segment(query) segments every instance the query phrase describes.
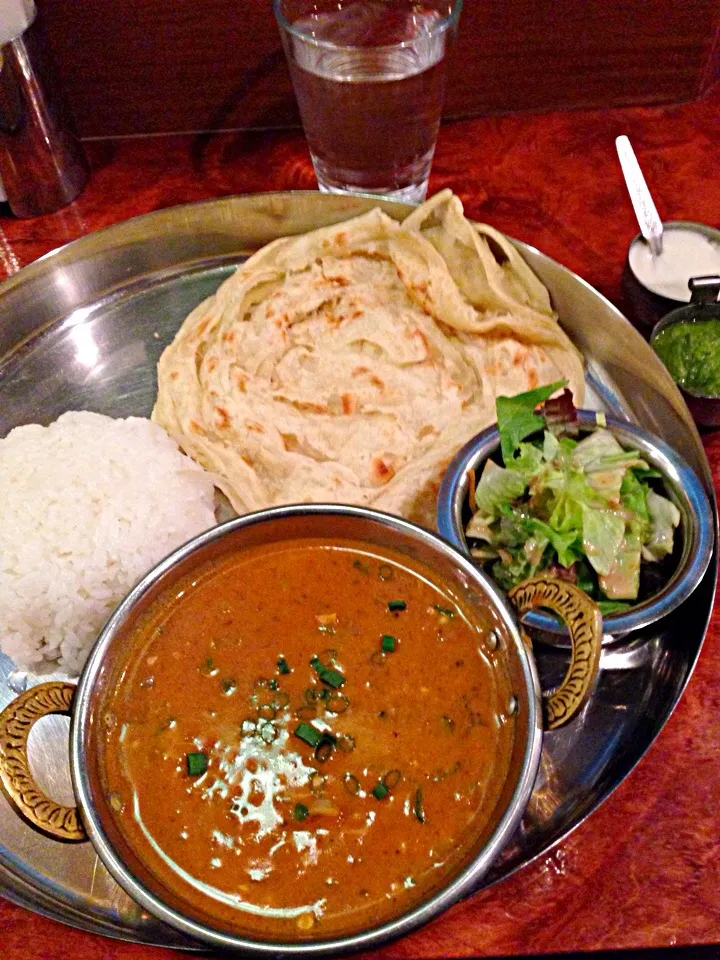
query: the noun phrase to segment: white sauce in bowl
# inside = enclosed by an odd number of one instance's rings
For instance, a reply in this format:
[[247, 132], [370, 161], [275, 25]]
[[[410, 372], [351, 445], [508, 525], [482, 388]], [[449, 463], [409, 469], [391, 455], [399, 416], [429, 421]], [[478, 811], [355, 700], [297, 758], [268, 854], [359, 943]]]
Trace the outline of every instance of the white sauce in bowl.
[[630, 268], [640, 282], [652, 292], [677, 301], [690, 302], [691, 295], [688, 286], [689, 279], [694, 277], [720, 274], [720, 243], [714, 242], [703, 233], [688, 227], [665, 229], [663, 236], [663, 250], [661, 256], [653, 257], [649, 246], [644, 240], [632, 243], [629, 253]]

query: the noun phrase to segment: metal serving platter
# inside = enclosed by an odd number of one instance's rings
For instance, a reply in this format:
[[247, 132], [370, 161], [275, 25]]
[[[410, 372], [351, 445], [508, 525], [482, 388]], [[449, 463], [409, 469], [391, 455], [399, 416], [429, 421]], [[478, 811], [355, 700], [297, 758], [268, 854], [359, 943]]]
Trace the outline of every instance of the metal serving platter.
[[[246, 256], [272, 239], [340, 221], [378, 204], [376, 200], [305, 193], [288, 193], [226, 198], [177, 207], [142, 216], [87, 236], [42, 258], [0, 286], [0, 438], [15, 426], [31, 422], [49, 423], [68, 409], [88, 409], [112, 416], [149, 415], [156, 395], [156, 362], [189, 311], [214, 290]], [[493, 884], [549, 849], [594, 811], [642, 757], [674, 709], [697, 659], [711, 612], [717, 569], [717, 550], [701, 586], [676, 614], [649, 629], [614, 641], [606, 638], [598, 685], [582, 716], [565, 729], [545, 735], [542, 769], [521, 829], [484, 883]], [[561, 322], [587, 359], [588, 405], [607, 409], [658, 434], [687, 458], [713, 499], [711, 474], [693, 421], [675, 385], [654, 353], [617, 310], [581, 279], [533, 248], [518, 243], [520, 251], [548, 287]], [[141, 911], [112, 880], [88, 844], [63, 845], [38, 835], [14, 813], [5, 797], [0, 795], [0, 892], [11, 900], [56, 919], [103, 935], [192, 950], [196, 945]], [[50, 716], [31, 734], [31, 756], [40, 784], [59, 802], [73, 802], [68, 769], [68, 719]], [[14, 673], [12, 663], [0, 655], [0, 709], [39, 677]], [[564, 650], [536, 646], [541, 675], [548, 686], [561, 677], [567, 660]], [[400, 219], [411, 208], [382, 202], [387, 212]]]

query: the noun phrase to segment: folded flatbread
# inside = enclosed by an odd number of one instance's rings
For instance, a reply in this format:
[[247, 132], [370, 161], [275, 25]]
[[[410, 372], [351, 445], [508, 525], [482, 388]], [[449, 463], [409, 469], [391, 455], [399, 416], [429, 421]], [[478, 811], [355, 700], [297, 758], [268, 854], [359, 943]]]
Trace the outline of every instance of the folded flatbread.
[[291, 502], [334, 502], [369, 505], [433, 526], [438, 485], [446, 465], [464, 442], [495, 420], [495, 399], [566, 377], [579, 407], [584, 395], [583, 360], [554, 317], [548, 293], [510, 242], [493, 228], [466, 221], [460, 200], [445, 190], [414, 211], [401, 225], [377, 208], [345, 223], [274, 241], [256, 253], [189, 315], [159, 362], [159, 391], [153, 417], [177, 440], [185, 452], [210, 471], [238, 514]]

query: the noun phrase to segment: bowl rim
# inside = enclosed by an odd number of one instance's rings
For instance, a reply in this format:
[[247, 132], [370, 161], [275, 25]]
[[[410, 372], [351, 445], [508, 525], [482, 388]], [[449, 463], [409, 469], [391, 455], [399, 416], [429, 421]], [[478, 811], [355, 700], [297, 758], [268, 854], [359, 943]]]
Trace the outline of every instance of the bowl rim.
[[[300, 504], [257, 511], [220, 524], [191, 539], [151, 569], [116, 608], [97, 639], [78, 682], [70, 729], [70, 764], [73, 789], [89, 839], [109, 873], [134, 900], [160, 920], [202, 942], [218, 948], [240, 950], [252, 956], [332, 956], [376, 947], [405, 935], [429, 922], [456, 902], [471, 894], [509, 841], [524, 813], [539, 769], [542, 744], [542, 713], [540, 684], [533, 656], [523, 641], [516, 616], [507, 599], [490, 578], [459, 551], [435, 533], [394, 515], [359, 507], [330, 504]], [[386, 923], [350, 934], [311, 941], [275, 941], [255, 939], [223, 931], [186, 916], [160, 899], [133, 874], [107, 836], [94, 804], [89, 774], [89, 744], [88, 726], [95, 683], [103, 667], [106, 651], [125, 621], [158, 581], [188, 558], [228, 535], [254, 525], [300, 516], [318, 515], [352, 517], [369, 520], [416, 539], [445, 555], [471, 580], [482, 585], [508, 631], [520, 660], [520, 671], [528, 698], [527, 743], [512, 794], [486, 844], [449, 882], [414, 907]]]
[[[652, 597], [624, 612], [603, 616], [603, 633], [607, 636], [626, 634], [651, 625], [677, 609], [690, 595], [700, 582], [709, 565], [714, 545], [714, 519], [710, 500], [700, 480], [686, 461], [664, 441], [632, 423], [604, 412], [583, 409], [576, 412], [580, 426], [598, 428], [597, 415], [601, 412], [608, 428], [631, 439], [662, 473], [664, 481], [669, 478], [691, 521], [692, 529], [684, 534], [689, 546], [677, 569], [663, 589]], [[479, 467], [499, 446], [498, 428], [496, 423], [478, 434], [464, 445], [451, 462], [442, 480], [437, 500], [437, 517], [439, 533], [466, 556], [470, 556], [459, 514], [462, 504], [458, 499], [469, 469]], [[526, 626], [555, 635], [567, 635], [567, 628], [550, 615], [533, 610], [523, 616], [522, 621]]]

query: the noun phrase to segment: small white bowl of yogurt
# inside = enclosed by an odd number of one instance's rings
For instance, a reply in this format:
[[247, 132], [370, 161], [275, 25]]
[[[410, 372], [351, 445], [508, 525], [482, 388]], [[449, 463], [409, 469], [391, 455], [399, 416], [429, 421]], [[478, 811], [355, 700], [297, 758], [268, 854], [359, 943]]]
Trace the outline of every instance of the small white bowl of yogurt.
[[635, 237], [629, 247], [624, 278], [624, 286], [634, 305], [639, 323], [648, 333], [656, 321], [669, 312], [690, 302], [691, 296], [689, 281], [694, 277], [720, 274], [720, 230], [701, 224], [683, 221], [672, 221], [663, 224], [662, 253], [653, 256], [649, 243], [640, 235]]

